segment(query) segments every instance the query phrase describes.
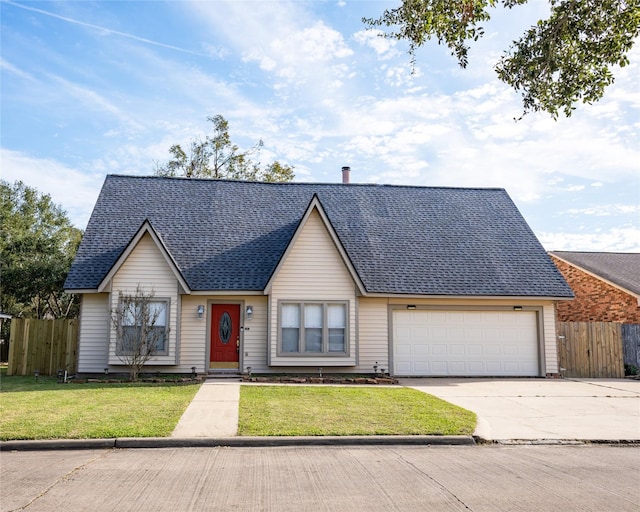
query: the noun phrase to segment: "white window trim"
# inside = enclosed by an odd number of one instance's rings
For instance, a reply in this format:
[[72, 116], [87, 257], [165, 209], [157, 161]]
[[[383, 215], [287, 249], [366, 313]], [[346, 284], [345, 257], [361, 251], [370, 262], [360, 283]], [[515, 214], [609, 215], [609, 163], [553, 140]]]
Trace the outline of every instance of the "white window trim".
[[[326, 301], [304, 300], [290, 300], [280, 299], [278, 302], [278, 312], [277, 357], [290, 357], [295, 358], [306, 357], [325, 358], [338, 357], [342, 358], [349, 355], [350, 347], [349, 335], [350, 331], [350, 305], [348, 300], [330, 300]], [[322, 305], [323, 309], [323, 327], [322, 340], [323, 352], [305, 352], [304, 321], [304, 305]], [[282, 350], [282, 309], [284, 305], [297, 305], [300, 309], [299, 344], [299, 352], [286, 352]], [[345, 313], [344, 340], [344, 351], [336, 352], [329, 352], [328, 305], [344, 305]]]

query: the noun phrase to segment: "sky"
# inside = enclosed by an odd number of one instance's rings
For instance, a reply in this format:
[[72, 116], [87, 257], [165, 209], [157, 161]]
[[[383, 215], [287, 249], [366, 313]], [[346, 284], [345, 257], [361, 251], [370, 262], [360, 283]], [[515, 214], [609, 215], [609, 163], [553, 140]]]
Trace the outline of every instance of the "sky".
[[152, 175], [155, 163], [169, 160], [169, 146], [212, 133], [206, 118], [219, 114], [227, 119], [232, 142], [247, 150], [262, 139], [261, 163], [275, 160], [294, 166], [297, 182], [341, 182], [341, 167], [351, 166], [351, 182], [427, 186], [505, 188], [546, 250], [640, 252], [640, 44], [632, 49], [629, 66], [614, 69], [615, 83], [595, 105], [579, 105], [571, 117], [554, 120], [547, 113], [532, 113], [517, 121], [523, 111], [518, 93], [499, 81], [492, 67], [511, 43], [548, 11], [548, 2], [536, 0], [510, 10], [496, 9], [485, 27], [485, 36], [471, 47], [468, 67], [462, 70], [446, 48], [432, 41], [417, 51], [413, 73], [405, 42], [386, 39], [362, 24], [362, 17], [377, 17], [400, 2], [386, 1], [74, 1], [1, 1], [1, 74], [0, 177], [7, 182], [20, 181], [52, 196], [78, 228], [85, 228], [106, 174]]

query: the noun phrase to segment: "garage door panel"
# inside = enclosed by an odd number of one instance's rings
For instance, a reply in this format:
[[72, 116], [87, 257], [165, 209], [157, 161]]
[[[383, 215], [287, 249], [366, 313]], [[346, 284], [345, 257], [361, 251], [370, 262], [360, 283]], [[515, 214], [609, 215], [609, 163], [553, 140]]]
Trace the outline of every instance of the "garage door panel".
[[435, 357], [438, 356], [446, 356], [447, 354], [447, 346], [448, 345], [439, 343], [437, 344], [431, 344], [430, 347], [430, 354]]
[[448, 355], [454, 356], [464, 356], [465, 354], [465, 345], [459, 344], [453, 344], [449, 345]]
[[484, 347], [481, 345], [468, 345], [467, 348], [467, 355], [473, 357], [482, 357], [485, 352]]
[[413, 374], [413, 373], [410, 362], [396, 362], [396, 373], [403, 375], [409, 375]]
[[396, 355], [400, 357], [405, 356], [411, 356], [412, 354], [412, 346], [408, 344], [397, 344], [395, 348], [395, 351]]
[[393, 324], [394, 366], [396, 375], [436, 376], [539, 376], [537, 320], [536, 312], [486, 311], [423, 311], [393, 311]]
[[429, 352], [429, 347], [426, 345], [415, 344], [413, 348], [413, 354], [417, 357], [428, 355], [430, 351]]
[[484, 370], [484, 364], [483, 362], [475, 361], [477, 362], [472, 361], [467, 363], [467, 371], [474, 374], [482, 374]]

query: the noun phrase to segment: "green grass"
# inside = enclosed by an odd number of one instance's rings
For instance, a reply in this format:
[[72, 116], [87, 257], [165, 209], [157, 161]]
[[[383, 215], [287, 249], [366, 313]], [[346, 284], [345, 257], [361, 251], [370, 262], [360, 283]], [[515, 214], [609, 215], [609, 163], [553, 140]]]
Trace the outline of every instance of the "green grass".
[[240, 397], [239, 436], [325, 436], [368, 435], [470, 435], [475, 428], [476, 416], [471, 412], [427, 394], [408, 388], [344, 387], [335, 386], [242, 386]]
[[34, 377], [5, 376], [7, 371], [3, 368], [0, 383], [0, 440], [62, 439], [132, 437], [162, 437], [170, 435], [182, 414], [199, 388], [199, 384], [178, 385], [174, 384], [121, 383], [58, 384], [55, 378], [40, 377], [37, 383]]

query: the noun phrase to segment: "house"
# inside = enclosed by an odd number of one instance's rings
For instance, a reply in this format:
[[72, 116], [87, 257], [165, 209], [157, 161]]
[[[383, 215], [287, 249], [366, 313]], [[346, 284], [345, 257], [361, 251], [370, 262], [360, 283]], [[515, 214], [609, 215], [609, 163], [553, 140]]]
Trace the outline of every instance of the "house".
[[216, 371], [318, 373], [374, 373], [374, 367], [397, 376], [541, 376], [558, 373], [555, 337], [555, 301], [572, 297], [572, 292], [504, 190], [347, 184], [271, 183], [108, 175], [102, 188], [64, 288], [81, 296], [78, 370], [82, 373], [124, 370], [115, 348], [109, 312], [117, 309], [119, 292], [133, 292], [137, 286], [153, 291], [163, 313], [157, 326], [166, 330], [161, 349], [148, 363], [149, 371], [184, 373]]
[[640, 324], [640, 253], [575, 252], [567, 251], [555, 251], [549, 253], [551, 258], [575, 293], [575, 301], [560, 301], [557, 305], [558, 322], [614, 322], [634, 324]]

